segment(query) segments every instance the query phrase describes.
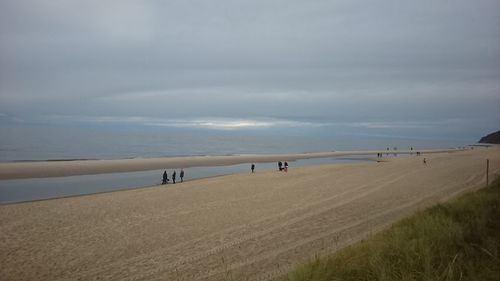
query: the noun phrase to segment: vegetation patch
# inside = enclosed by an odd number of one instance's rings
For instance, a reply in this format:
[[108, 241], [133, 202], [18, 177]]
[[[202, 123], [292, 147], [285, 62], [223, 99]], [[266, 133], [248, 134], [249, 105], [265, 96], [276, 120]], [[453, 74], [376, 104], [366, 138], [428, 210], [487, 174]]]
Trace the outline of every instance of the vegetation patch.
[[295, 269], [284, 279], [289, 281], [322, 280], [392, 280], [396, 281], [407, 280], [500, 280], [500, 178], [487, 187], [477, 192], [467, 194], [447, 203], [441, 204], [420, 212], [395, 224], [390, 228], [366, 240], [348, 247], [329, 257], [316, 259]]

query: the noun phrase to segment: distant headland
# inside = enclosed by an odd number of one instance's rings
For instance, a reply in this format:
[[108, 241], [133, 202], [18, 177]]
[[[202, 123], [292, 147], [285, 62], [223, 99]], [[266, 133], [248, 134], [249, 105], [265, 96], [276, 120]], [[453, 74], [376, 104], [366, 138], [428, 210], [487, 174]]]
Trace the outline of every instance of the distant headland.
[[492, 133], [485, 136], [480, 139], [479, 143], [499, 144], [500, 144], [500, 131], [498, 131], [493, 133]]

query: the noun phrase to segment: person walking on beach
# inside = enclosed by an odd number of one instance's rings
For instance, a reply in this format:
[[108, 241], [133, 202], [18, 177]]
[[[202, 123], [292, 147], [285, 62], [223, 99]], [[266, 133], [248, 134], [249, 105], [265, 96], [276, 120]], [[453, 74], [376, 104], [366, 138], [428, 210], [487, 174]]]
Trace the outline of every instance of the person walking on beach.
[[167, 184], [168, 180], [168, 175], [166, 171], [166, 169], [163, 174], [162, 183], [163, 184]]
[[176, 172], [175, 169], [172, 175], [172, 179], [174, 185], [176, 181]]
[[255, 165], [253, 162], [251, 165], [251, 171], [253, 174], [255, 169]]
[[427, 163], [426, 158], [423, 158], [423, 164], [426, 165], [427, 165]]
[[185, 174], [183, 169], [181, 169], [180, 174], [181, 184], [183, 181], [183, 179]]
[[287, 172], [288, 170], [288, 163], [286, 162], [284, 162], [284, 171]]
[[279, 161], [278, 164], [279, 171], [282, 171], [282, 165], [283, 165], [281, 161]]

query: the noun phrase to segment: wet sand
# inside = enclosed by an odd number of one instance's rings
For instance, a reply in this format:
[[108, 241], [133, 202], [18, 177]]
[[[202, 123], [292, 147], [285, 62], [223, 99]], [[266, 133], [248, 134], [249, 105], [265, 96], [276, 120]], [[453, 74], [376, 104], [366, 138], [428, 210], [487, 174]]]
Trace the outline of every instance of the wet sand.
[[[365, 237], [418, 210], [483, 186], [485, 182], [486, 159], [490, 159], [490, 179], [500, 172], [500, 148], [495, 147], [448, 153], [429, 154], [418, 157], [392, 158], [385, 162], [342, 165], [325, 165], [290, 169], [288, 173], [275, 171], [239, 174], [203, 179], [180, 184], [60, 199], [0, 206], [0, 274], [2, 280], [223, 280], [272, 280], [283, 275], [293, 266], [317, 255], [325, 255]], [[423, 157], [427, 158], [427, 166], [422, 163]]]

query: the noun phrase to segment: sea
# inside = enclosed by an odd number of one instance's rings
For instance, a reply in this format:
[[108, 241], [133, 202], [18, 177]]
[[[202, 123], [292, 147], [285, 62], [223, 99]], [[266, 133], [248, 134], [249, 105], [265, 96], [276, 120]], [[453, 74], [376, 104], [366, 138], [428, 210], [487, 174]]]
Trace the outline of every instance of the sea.
[[[471, 144], [473, 140], [450, 138], [428, 138], [400, 136], [349, 134], [302, 134], [266, 131], [267, 132], [230, 130], [193, 130], [122, 128], [87, 128], [32, 126], [2, 126], [0, 130], [0, 162], [50, 161], [104, 159], [125, 159], [182, 156], [228, 155], [297, 153], [354, 150], [410, 149], [456, 148]], [[33, 179], [0, 180], [0, 204], [4, 204], [56, 198], [155, 186], [160, 183], [163, 170], [150, 171]], [[185, 169], [187, 181], [203, 178], [250, 171], [250, 163], [217, 167], [198, 167]], [[295, 167], [313, 165], [350, 163], [370, 161], [370, 156], [300, 160], [289, 163], [291, 170]], [[256, 171], [276, 169], [276, 163], [257, 163]], [[168, 170], [169, 178], [173, 170]]]

